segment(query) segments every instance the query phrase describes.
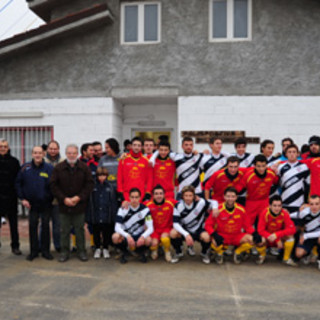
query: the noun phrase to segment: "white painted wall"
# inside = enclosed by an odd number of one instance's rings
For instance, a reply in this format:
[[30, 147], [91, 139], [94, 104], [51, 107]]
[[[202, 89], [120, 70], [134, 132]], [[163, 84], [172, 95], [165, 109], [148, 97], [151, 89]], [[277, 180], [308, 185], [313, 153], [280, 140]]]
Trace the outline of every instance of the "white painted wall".
[[[306, 97], [290, 96], [267, 96], [263, 97], [259, 96], [245, 97], [241, 96], [227, 97], [213, 97], [194, 96], [190, 97], [180, 97], [178, 100], [178, 115], [179, 131], [205, 130], [244, 130], [247, 136], [257, 136], [261, 138], [261, 141], [265, 139], [272, 139], [275, 143], [275, 150], [281, 152], [281, 139], [288, 136], [292, 137], [299, 147], [303, 144], [307, 142], [310, 136], [315, 134], [320, 135], [320, 96], [310, 96]], [[259, 145], [248, 145], [248, 152], [259, 153]], [[234, 150], [232, 144], [225, 144], [224, 150], [230, 152]], [[200, 151], [208, 147], [204, 144], [200, 144], [195, 147]]]
[[44, 112], [43, 118], [16, 118], [10, 119], [0, 118], [0, 127], [17, 126], [54, 126], [54, 138], [61, 144], [62, 151], [68, 143], [75, 143], [80, 146], [83, 142], [91, 142], [95, 140], [103, 142], [108, 138], [113, 137], [117, 139], [121, 139], [122, 129], [121, 125], [122, 119], [121, 110], [113, 102], [113, 98], [81, 98], [59, 99], [20, 100], [0, 100], [0, 114], [2, 115], [8, 112]]

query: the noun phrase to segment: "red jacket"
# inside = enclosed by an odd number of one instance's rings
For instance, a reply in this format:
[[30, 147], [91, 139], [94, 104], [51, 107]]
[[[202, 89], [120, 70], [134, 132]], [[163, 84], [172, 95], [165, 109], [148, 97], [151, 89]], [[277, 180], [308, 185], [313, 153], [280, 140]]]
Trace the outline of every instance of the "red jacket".
[[162, 159], [157, 158], [153, 169], [153, 187], [154, 187], [159, 184], [160, 185], [164, 188], [166, 196], [166, 198], [174, 198], [175, 178], [175, 172], [176, 168], [175, 166], [175, 162], [169, 158], [165, 160], [160, 160]]
[[300, 161], [300, 162], [305, 163], [308, 167], [310, 171], [310, 178], [311, 176], [310, 183], [310, 195], [316, 195], [320, 196], [320, 158], [309, 158], [311, 159], [301, 160]]

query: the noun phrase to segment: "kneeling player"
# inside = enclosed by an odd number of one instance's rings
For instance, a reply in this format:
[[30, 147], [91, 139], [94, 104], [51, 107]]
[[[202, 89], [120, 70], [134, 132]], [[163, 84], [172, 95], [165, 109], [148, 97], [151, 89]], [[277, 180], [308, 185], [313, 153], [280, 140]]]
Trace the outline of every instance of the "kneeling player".
[[257, 248], [259, 255], [257, 262], [257, 264], [261, 264], [265, 261], [266, 255], [266, 247], [275, 247], [279, 249], [284, 249], [283, 262], [287, 264], [292, 266], [296, 266], [296, 263], [290, 258], [292, 250], [294, 246], [294, 240], [293, 236], [296, 230], [293, 221], [292, 221], [288, 212], [282, 208], [282, 201], [280, 195], [276, 195], [271, 197], [269, 202], [270, 206], [260, 215], [258, 223], [258, 233], [264, 238], [263, 240], [264, 246]]
[[153, 222], [154, 230], [151, 236], [152, 241], [150, 249], [151, 251], [151, 258], [155, 261], [158, 257], [158, 248], [160, 242], [163, 247], [166, 261], [171, 263], [172, 256], [171, 258], [170, 246], [171, 246], [169, 234], [173, 226], [173, 214], [174, 206], [172, 202], [165, 199], [165, 193], [164, 188], [160, 185], [156, 185], [153, 190], [153, 197], [152, 201], [147, 202], [146, 205], [150, 210]]
[[262, 239], [251, 225], [244, 208], [240, 205], [236, 203], [237, 197], [237, 190], [233, 187], [227, 187], [224, 192], [224, 196], [225, 202], [219, 205], [219, 213], [217, 217], [212, 214], [208, 217], [205, 223], [205, 229], [212, 237], [212, 247], [216, 254], [215, 259], [216, 263], [221, 264], [223, 263], [223, 254], [227, 247], [231, 245], [236, 247], [234, 254], [234, 261], [236, 264], [240, 264], [242, 259], [242, 253], [246, 252], [252, 248], [256, 244], [260, 245]]
[[151, 240], [150, 236], [153, 232], [153, 224], [150, 210], [144, 205], [140, 203], [141, 194], [140, 190], [136, 188], [132, 188], [129, 193], [129, 200], [130, 200], [128, 208], [120, 208], [117, 214], [115, 228], [115, 232], [112, 237], [113, 242], [123, 253], [119, 263], [126, 263], [127, 261], [126, 256], [128, 252], [128, 246], [131, 251], [135, 250], [141, 256], [140, 261], [144, 263], [148, 261], [145, 254], [146, 248], [151, 245]]
[[302, 227], [304, 230], [300, 235], [300, 239], [296, 249], [295, 253], [297, 260], [301, 259], [301, 258], [310, 254], [314, 246], [317, 246], [318, 256], [317, 260], [318, 264], [318, 268], [320, 269], [320, 197], [317, 195], [311, 195], [309, 201], [309, 206], [302, 210], [299, 214], [298, 225]]
[[169, 233], [172, 240], [172, 245], [175, 249], [176, 253], [172, 260], [172, 263], [176, 263], [182, 255], [182, 235], [185, 239], [187, 246], [193, 246], [195, 241], [200, 241], [202, 248], [201, 255], [203, 259], [201, 260], [206, 264], [210, 264], [210, 236], [204, 229], [204, 223], [207, 216], [212, 207], [217, 207], [218, 203], [214, 201], [209, 202], [201, 198], [196, 199], [195, 190], [193, 186], [187, 186], [182, 189], [181, 196], [182, 194], [182, 200], [175, 206], [173, 218], [173, 225], [174, 229]]

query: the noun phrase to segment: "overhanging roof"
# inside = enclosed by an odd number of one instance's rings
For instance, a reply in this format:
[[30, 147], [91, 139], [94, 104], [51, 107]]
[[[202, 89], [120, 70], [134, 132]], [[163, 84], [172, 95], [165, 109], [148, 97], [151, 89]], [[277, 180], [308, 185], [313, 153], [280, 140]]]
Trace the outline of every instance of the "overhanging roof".
[[96, 5], [92, 7], [53, 21], [40, 27], [18, 35], [0, 42], [0, 60], [9, 55], [11, 56], [14, 54], [23, 52], [35, 46], [40, 46], [50, 40], [64, 37], [92, 29], [102, 25], [111, 24], [114, 19], [106, 3], [101, 5]]

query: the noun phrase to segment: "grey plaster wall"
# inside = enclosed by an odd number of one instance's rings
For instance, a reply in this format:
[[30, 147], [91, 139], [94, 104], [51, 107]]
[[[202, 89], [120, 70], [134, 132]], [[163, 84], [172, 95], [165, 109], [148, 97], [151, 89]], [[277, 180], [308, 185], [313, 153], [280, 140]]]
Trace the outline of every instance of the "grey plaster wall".
[[[120, 1], [112, 0], [107, 2], [115, 18], [113, 25], [104, 27], [70, 38], [60, 40], [24, 54], [10, 58], [0, 62], [0, 97], [12, 94], [47, 95], [66, 93], [72, 95], [76, 95], [94, 91], [106, 95], [110, 95], [112, 87], [131, 86], [148, 87], [175, 86], [180, 89], [180, 95], [320, 95], [320, 0], [253, 0], [253, 40], [249, 42], [227, 43], [208, 43], [208, 0], [162, 0], [162, 39], [161, 44], [132, 46], [119, 45]], [[70, 12], [70, 7], [60, 7], [61, 12], [52, 12], [57, 17], [64, 13]]]

